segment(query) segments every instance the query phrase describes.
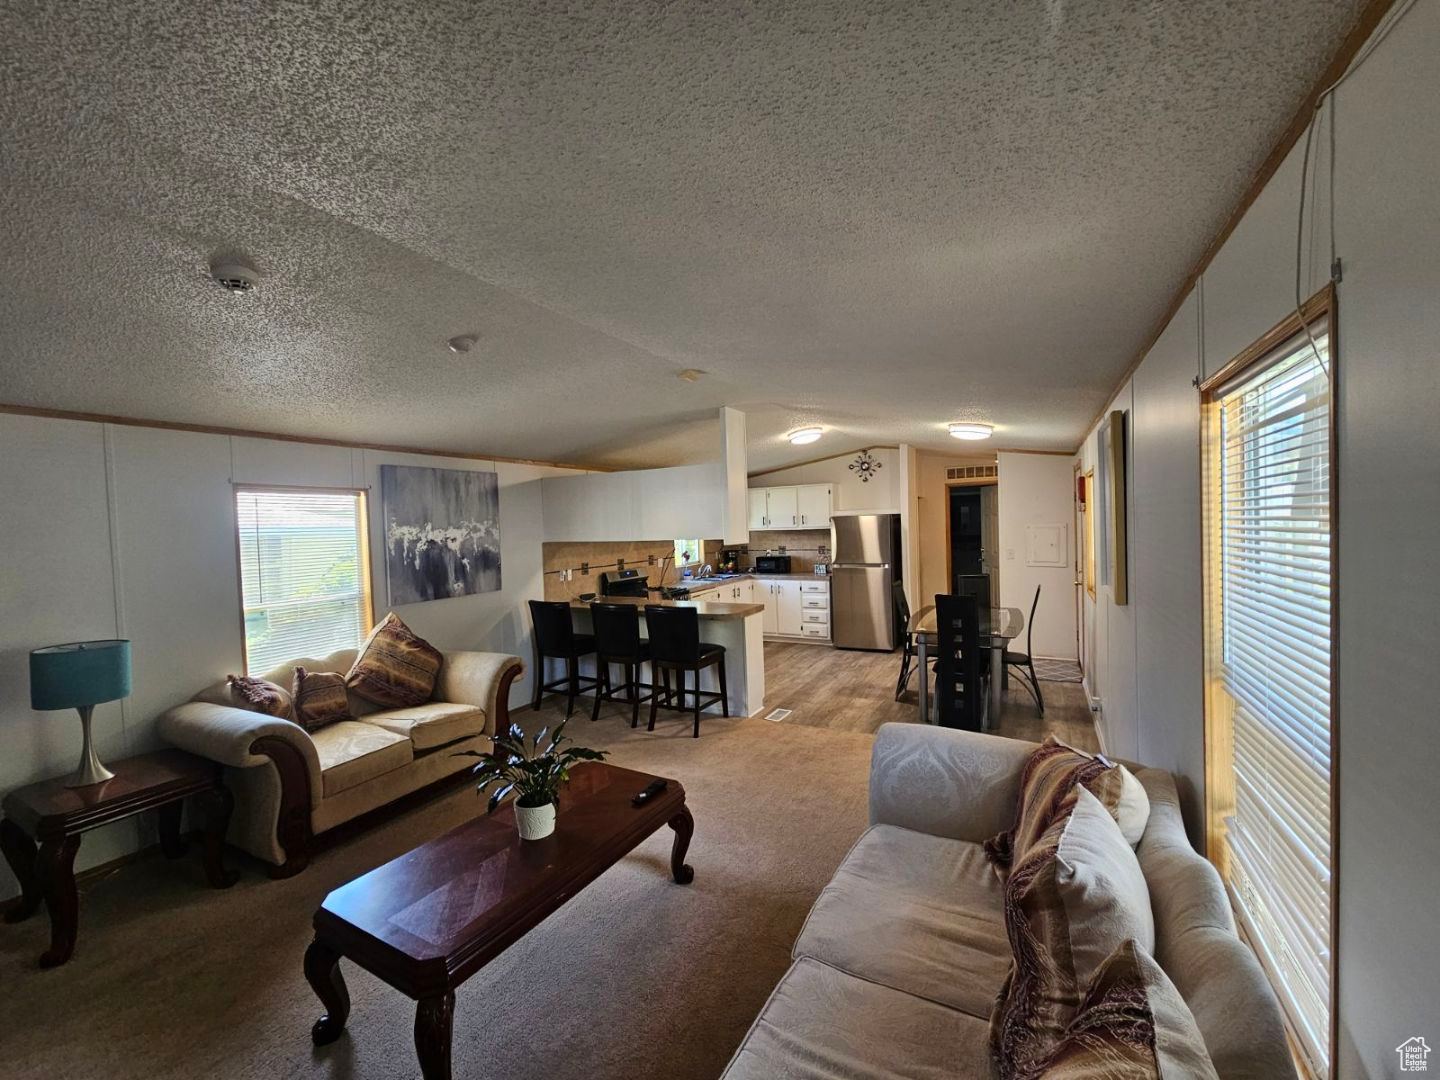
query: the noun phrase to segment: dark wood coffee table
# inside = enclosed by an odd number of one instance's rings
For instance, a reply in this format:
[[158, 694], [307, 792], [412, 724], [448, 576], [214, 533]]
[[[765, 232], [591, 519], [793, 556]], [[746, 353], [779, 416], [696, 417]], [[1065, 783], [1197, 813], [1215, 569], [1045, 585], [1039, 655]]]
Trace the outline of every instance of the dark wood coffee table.
[[304, 956], [304, 973], [326, 1010], [311, 1030], [316, 1045], [331, 1043], [343, 1033], [351, 1004], [338, 962], [342, 955], [416, 1001], [415, 1042], [424, 1080], [450, 1080], [452, 1023], [456, 988], [665, 824], [675, 831], [670, 867], [676, 883], [690, 884], [694, 873], [684, 860], [694, 827], [681, 784], [671, 779], [667, 790], [643, 808], [632, 807], [631, 798], [657, 777], [601, 763], [576, 766], [561, 797], [555, 833], [541, 841], [520, 841], [510, 804], [485, 817], [477, 794], [480, 816], [329, 893], [313, 918], [315, 938]]
[[180, 833], [183, 799], [197, 797], [205, 814], [204, 870], [212, 887], [228, 888], [237, 878], [222, 865], [222, 850], [234, 800], [223, 784], [221, 765], [176, 749], [167, 749], [108, 763], [115, 775], [109, 780], [82, 787], [67, 787], [68, 776], [42, 781], [10, 792], [3, 799], [4, 820], [0, 822], [0, 846], [22, 889], [20, 902], [4, 914], [6, 923], [20, 922], [35, 912], [43, 895], [51, 918], [51, 947], [40, 957], [40, 967], [54, 967], [69, 961], [75, 945], [78, 921], [78, 897], [73, 866], [83, 833], [153, 809], [158, 810], [161, 847], [167, 858], [178, 858], [186, 847]]

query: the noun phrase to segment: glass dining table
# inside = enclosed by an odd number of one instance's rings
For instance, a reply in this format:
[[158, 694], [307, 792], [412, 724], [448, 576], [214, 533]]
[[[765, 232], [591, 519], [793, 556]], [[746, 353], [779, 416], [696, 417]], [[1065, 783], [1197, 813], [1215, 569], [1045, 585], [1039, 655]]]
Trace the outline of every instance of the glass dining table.
[[[1025, 627], [1025, 616], [1021, 609], [1008, 607], [980, 608], [980, 641], [991, 653], [991, 675], [984, 730], [991, 730], [997, 721], [1002, 707], [1004, 686], [1007, 682], [1004, 654], [1009, 642], [1016, 638]], [[927, 605], [912, 615], [908, 628], [914, 638], [920, 675], [918, 705], [921, 722], [934, 724], [938, 720], [931, 715], [929, 657], [930, 648], [939, 643], [935, 605]]]

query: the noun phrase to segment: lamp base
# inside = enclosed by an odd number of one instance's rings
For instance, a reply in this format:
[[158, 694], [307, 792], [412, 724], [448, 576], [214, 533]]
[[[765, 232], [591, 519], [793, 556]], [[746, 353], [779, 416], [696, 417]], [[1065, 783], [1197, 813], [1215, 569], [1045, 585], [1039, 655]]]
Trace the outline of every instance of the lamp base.
[[92, 738], [91, 725], [93, 706], [82, 706], [78, 708], [83, 728], [83, 746], [81, 759], [77, 770], [66, 782], [66, 786], [72, 788], [85, 787], [104, 782], [114, 777], [114, 773], [106, 768], [100, 761], [94, 749]]

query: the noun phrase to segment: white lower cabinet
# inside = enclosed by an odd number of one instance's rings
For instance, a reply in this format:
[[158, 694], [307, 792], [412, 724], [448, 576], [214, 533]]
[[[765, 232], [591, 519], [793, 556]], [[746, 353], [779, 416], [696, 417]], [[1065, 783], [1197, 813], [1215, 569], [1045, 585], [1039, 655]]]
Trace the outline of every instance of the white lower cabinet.
[[803, 579], [769, 579], [761, 578], [754, 581], [755, 593], [754, 602], [765, 604], [763, 626], [765, 634], [785, 637], [829, 639], [829, 581], [811, 581]]

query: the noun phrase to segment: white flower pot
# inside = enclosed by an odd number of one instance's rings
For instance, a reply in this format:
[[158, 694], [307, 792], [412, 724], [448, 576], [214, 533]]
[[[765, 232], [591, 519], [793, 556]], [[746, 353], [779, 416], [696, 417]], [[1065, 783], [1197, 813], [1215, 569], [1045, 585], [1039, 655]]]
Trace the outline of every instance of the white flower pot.
[[519, 834], [522, 840], [537, 840], [548, 836], [554, 832], [556, 814], [556, 807], [553, 802], [539, 807], [525, 807], [516, 802], [515, 807], [515, 816]]

